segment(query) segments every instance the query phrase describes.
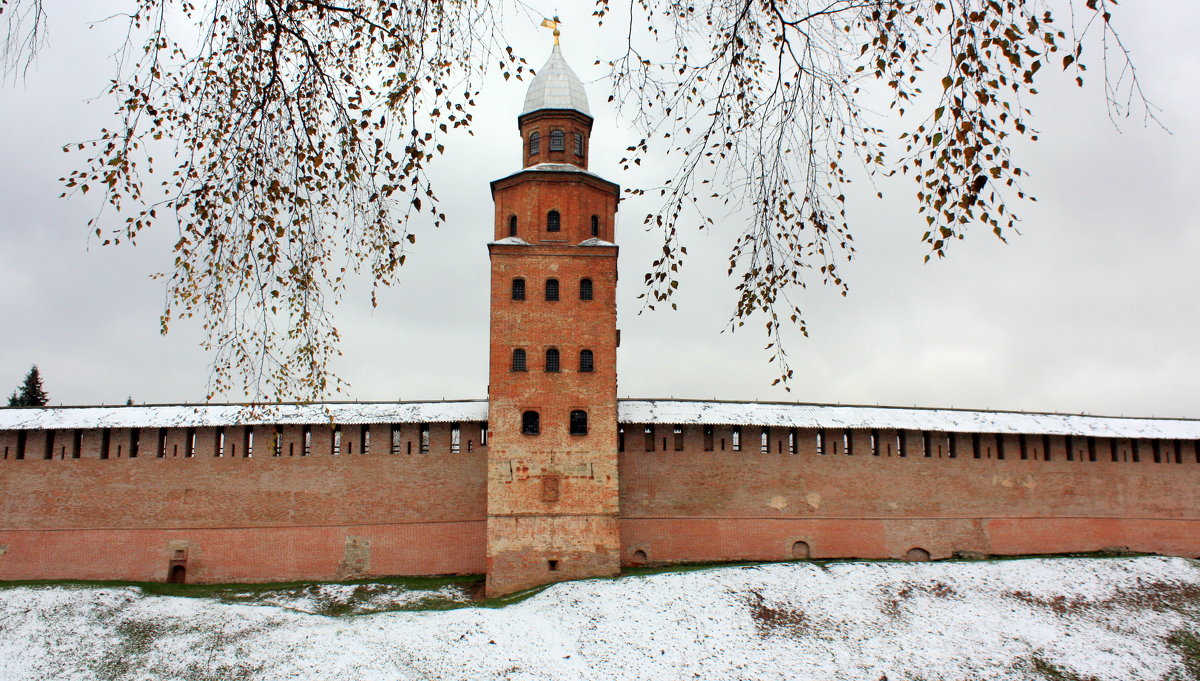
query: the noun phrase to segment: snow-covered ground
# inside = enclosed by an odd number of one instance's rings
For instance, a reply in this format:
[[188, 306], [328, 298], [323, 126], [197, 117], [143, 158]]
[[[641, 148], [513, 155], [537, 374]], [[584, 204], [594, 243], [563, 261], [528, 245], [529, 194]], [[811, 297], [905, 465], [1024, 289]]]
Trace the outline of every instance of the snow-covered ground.
[[880, 681], [1020, 679], [1066, 681], [1194, 681], [1200, 678], [1200, 562], [1165, 558], [1121, 558], [929, 563], [795, 563], [721, 568], [560, 584], [506, 607], [327, 615], [320, 612], [360, 612], [466, 599], [459, 587], [414, 593], [392, 586], [324, 586], [222, 599], [151, 596], [134, 587], [16, 587], [0, 589], [0, 680], [64, 679], [775, 679]]

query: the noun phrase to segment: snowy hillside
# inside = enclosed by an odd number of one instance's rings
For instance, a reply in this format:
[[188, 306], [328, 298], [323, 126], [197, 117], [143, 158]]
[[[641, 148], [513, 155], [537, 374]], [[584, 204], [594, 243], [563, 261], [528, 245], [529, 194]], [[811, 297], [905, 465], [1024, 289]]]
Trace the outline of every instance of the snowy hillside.
[[[799, 563], [720, 568], [560, 584], [506, 607], [452, 607], [466, 601], [465, 589], [451, 584], [434, 591], [405, 591], [395, 586], [329, 585], [276, 592], [212, 592], [206, 597], [151, 596], [134, 587], [12, 587], [0, 589], [0, 680], [65, 679], [776, 679], [880, 681], [1019, 679], [1025, 680], [1200, 681], [1200, 562], [1162, 558], [1121, 558], [929, 563]], [[422, 604], [453, 609], [411, 611]]]

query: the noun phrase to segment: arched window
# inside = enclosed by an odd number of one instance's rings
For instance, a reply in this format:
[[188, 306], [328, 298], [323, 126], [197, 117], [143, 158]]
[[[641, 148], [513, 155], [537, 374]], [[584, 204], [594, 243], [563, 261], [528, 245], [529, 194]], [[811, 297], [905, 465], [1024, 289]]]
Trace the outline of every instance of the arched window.
[[546, 351], [545, 360], [545, 372], [556, 372], [560, 371], [560, 354], [558, 350], [551, 348]]
[[529, 138], [529, 155], [536, 155], [540, 153], [540, 141], [541, 137], [540, 132], [534, 131]]
[[545, 292], [545, 300], [550, 301], [555, 301], [559, 300], [559, 284], [558, 280], [553, 278], [546, 281]]
[[511, 237], [515, 237], [517, 235], [518, 217], [514, 214], [509, 217], [508, 235]]
[[594, 372], [594, 356], [592, 350], [585, 349], [580, 351], [579, 360], [579, 372]]
[[526, 351], [523, 349], [514, 349], [512, 357], [512, 371], [526, 371], [527, 364]]
[[593, 300], [593, 284], [591, 278], [583, 278], [580, 282], [579, 296], [581, 300], [588, 301]]
[[525, 300], [525, 280], [522, 278], [514, 278], [512, 281], [512, 300]]
[[548, 212], [547, 217], [547, 221], [546, 232], [559, 232], [561, 227], [561, 217], [559, 212], [553, 210]]
[[[599, 218], [596, 214], [591, 217], [591, 237], [599, 237]], [[515, 215], [513, 219], [515, 222]]]
[[586, 411], [580, 410], [574, 410], [570, 412], [569, 427], [569, 433], [573, 435], [586, 435], [588, 431], [587, 416]]
[[577, 156], [583, 156], [584, 143], [584, 139], [582, 134], [577, 132], [578, 133], [574, 133], [574, 154]]
[[540, 431], [540, 420], [539, 413], [531, 410], [523, 412], [522, 417], [522, 434], [531, 435], [537, 435]]
[[565, 151], [565, 133], [561, 130], [551, 130], [549, 138], [549, 151]]

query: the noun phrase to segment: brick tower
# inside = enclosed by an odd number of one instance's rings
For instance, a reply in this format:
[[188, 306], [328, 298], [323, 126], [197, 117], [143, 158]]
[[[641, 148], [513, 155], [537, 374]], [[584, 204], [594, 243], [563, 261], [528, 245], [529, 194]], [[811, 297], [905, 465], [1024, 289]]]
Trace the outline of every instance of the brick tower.
[[518, 123], [522, 141], [522, 170], [491, 183], [495, 212], [494, 240], [488, 245], [491, 263], [491, 310], [487, 554], [487, 593], [498, 595], [549, 582], [615, 574], [619, 571], [616, 381], [616, 312], [617, 248], [613, 242], [619, 187], [587, 171], [591, 122], [584, 86], [564, 61], [556, 38], [551, 57], [531, 82]]

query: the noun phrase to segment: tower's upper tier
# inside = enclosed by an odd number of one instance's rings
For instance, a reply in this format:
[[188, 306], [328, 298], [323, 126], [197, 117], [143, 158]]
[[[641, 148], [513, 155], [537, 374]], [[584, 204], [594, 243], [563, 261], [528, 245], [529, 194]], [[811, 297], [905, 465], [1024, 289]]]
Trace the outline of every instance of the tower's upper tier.
[[563, 58], [559, 45], [555, 44], [548, 60], [530, 83], [521, 113], [522, 116], [535, 111], [546, 109], [573, 110], [590, 116], [586, 94], [582, 83]]

